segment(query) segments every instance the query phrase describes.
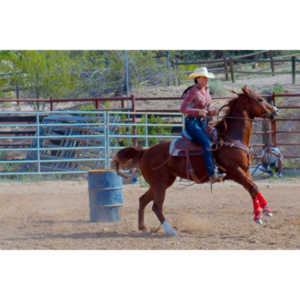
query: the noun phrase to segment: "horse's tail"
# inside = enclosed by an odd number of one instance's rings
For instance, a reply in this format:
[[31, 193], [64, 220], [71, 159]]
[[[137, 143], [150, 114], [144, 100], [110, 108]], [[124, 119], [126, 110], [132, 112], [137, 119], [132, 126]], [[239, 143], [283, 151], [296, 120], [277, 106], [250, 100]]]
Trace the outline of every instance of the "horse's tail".
[[145, 150], [141, 148], [131, 147], [126, 147], [126, 148], [119, 150], [114, 156], [112, 164], [116, 171], [119, 176], [126, 178], [128, 178], [129, 177], [119, 171], [121, 170], [119, 169], [130, 170], [138, 167], [138, 164], [143, 155]]

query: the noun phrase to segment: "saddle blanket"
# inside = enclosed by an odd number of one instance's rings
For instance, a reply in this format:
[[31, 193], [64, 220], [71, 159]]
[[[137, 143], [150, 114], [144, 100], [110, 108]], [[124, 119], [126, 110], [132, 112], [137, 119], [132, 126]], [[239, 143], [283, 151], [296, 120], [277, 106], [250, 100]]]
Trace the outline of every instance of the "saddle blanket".
[[191, 141], [185, 139], [181, 137], [179, 138], [177, 138], [171, 141], [169, 149], [169, 154], [172, 156], [186, 156], [186, 149], [188, 150], [190, 155], [199, 155], [203, 154], [202, 146], [196, 144]]

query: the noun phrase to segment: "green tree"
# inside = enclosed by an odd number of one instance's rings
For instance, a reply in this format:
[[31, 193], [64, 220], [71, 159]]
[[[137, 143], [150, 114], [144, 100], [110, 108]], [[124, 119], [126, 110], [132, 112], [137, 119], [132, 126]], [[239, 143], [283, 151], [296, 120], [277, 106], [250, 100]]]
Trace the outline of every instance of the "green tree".
[[76, 76], [72, 71], [73, 64], [68, 52], [69, 51], [24, 51], [21, 64], [23, 72], [26, 74], [25, 85], [31, 95], [37, 98], [60, 97], [64, 97], [67, 92], [74, 87]]
[[22, 66], [21, 68], [22, 55], [22, 51], [0, 51], [0, 86], [1, 90], [15, 90], [17, 86], [18, 87], [22, 86], [24, 78], [23, 73]]

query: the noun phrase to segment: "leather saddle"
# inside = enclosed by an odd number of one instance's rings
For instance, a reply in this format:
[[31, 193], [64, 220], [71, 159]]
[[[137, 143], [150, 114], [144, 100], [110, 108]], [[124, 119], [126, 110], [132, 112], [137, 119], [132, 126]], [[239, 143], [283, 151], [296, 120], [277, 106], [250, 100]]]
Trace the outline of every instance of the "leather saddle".
[[187, 153], [187, 151], [189, 155], [199, 155], [203, 154], [203, 148], [202, 146], [195, 143], [194, 142], [183, 135], [182, 136], [182, 137], [176, 139], [171, 142], [170, 149], [169, 151], [171, 156], [186, 156]]
[[[169, 152], [170, 156], [182, 156], [186, 158], [186, 170], [187, 178], [192, 180], [198, 183], [201, 183], [194, 170], [191, 163], [190, 156], [197, 155], [203, 155], [203, 149], [202, 145], [199, 145], [193, 142], [192, 139], [186, 131], [187, 130], [183, 129], [182, 136], [179, 138], [173, 140], [170, 145]], [[207, 127], [206, 132], [209, 137], [212, 141], [212, 143], [217, 143], [217, 133], [216, 129], [211, 127]]]
[[[193, 142], [191, 137], [187, 132], [185, 129], [183, 129], [182, 136], [172, 141], [170, 147], [169, 152], [171, 156], [186, 156], [188, 151], [188, 154], [192, 156], [195, 155], [199, 155], [203, 154], [203, 149], [202, 145], [197, 144]], [[212, 127], [207, 127], [206, 129], [206, 133], [212, 142], [212, 144], [216, 144], [218, 138], [216, 129]]]
[[[202, 183], [201, 182], [195, 173], [191, 163], [190, 156], [197, 155], [203, 155], [203, 147], [193, 142], [191, 137], [189, 135], [184, 129], [182, 133], [182, 137], [175, 139], [170, 143], [169, 154], [172, 156], [182, 156], [186, 158], [186, 170], [187, 178], [193, 180], [198, 183]], [[218, 138], [217, 130], [213, 127], [207, 127], [206, 132], [213, 144], [220, 146], [224, 146], [237, 148], [242, 150], [246, 152], [250, 163], [253, 159], [253, 151], [240, 141], [236, 140], [227, 139], [219, 143]]]

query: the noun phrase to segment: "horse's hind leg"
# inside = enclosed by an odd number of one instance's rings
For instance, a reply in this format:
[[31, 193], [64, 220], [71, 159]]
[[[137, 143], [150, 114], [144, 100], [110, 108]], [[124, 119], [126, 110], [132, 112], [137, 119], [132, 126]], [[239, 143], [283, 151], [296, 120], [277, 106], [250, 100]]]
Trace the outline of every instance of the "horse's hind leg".
[[139, 198], [139, 203], [138, 220], [138, 226], [139, 230], [146, 231], [147, 229], [145, 225], [144, 224], [144, 211], [147, 204], [153, 200], [153, 194], [151, 188]]
[[154, 203], [152, 207], [152, 209], [155, 214], [159, 220], [163, 227], [165, 231], [168, 235], [176, 235], [176, 231], [169, 225], [165, 218], [163, 214], [163, 204], [165, 197], [166, 188], [160, 188], [162, 189], [158, 189], [154, 190]]

